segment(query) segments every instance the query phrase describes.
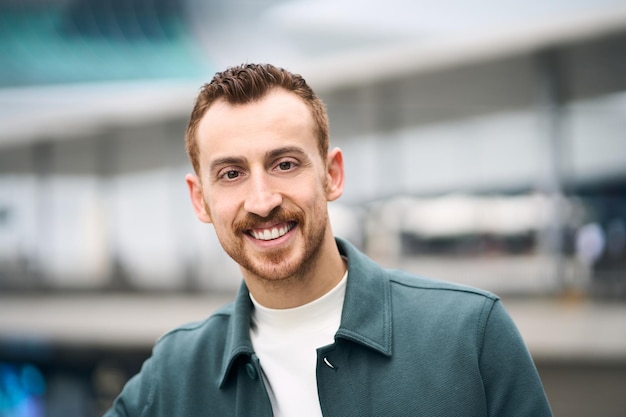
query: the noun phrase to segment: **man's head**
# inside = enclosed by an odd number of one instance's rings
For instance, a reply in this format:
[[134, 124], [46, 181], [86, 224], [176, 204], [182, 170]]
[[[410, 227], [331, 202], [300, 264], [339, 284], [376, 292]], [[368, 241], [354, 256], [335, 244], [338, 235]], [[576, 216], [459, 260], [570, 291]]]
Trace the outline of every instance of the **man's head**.
[[187, 153], [196, 174], [200, 173], [199, 150], [197, 140], [197, 132], [200, 121], [208, 109], [217, 101], [223, 100], [231, 104], [245, 104], [261, 99], [273, 89], [281, 88], [298, 96], [304, 101], [311, 111], [315, 124], [315, 134], [317, 138], [320, 153], [324, 159], [328, 151], [329, 139], [328, 117], [324, 105], [300, 75], [291, 73], [284, 69], [267, 64], [244, 64], [216, 73], [212, 81], [204, 85], [201, 89], [191, 114], [185, 137]]
[[338, 148], [328, 151], [327, 121], [322, 104], [300, 77], [272, 67], [248, 65], [219, 74], [216, 79], [202, 90], [190, 122], [187, 137], [196, 175], [188, 174], [186, 178], [196, 216], [203, 222], [213, 224], [222, 247], [242, 268], [249, 286], [258, 280], [274, 282], [334, 273], [330, 269], [342, 266], [328, 218], [327, 203], [338, 198], [343, 192], [343, 155]]

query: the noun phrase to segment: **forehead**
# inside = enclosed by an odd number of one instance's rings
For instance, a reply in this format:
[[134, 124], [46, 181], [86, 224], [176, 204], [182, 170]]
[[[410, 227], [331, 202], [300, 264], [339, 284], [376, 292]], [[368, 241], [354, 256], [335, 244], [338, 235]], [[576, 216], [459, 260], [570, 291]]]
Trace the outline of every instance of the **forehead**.
[[200, 121], [197, 136], [200, 152], [211, 152], [227, 149], [230, 145], [245, 142], [250, 146], [277, 141], [312, 139], [315, 145], [316, 140], [314, 136], [314, 120], [310, 109], [302, 98], [291, 92], [278, 88], [271, 91], [259, 100], [244, 104], [232, 104], [222, 99], [215, 102], [206, 112]]

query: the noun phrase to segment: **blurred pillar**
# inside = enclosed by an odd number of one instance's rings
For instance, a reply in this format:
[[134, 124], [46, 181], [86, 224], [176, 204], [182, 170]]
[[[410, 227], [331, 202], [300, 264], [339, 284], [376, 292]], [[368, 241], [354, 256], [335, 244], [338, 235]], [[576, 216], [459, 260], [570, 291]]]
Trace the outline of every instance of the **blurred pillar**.
[[564, 156], [566, 152], [566, 144], [564, 116], [564, 105], [566, 101], [566, 83], [558, 52], [554, 50], [547, 50], [537, 53], [535, 58], [537, 78], [537, 109], [539, 124], [539, 138], [541, 142], [540, 148], [544, 151], [542, 162], [542, 170], [539, 176], [538, 187], [539, 192], [546, 196], [548, 203], [546, 225], [539, 236], [539, 249], [551, 259], [548, 279], [555, 279], [555, 290], [562, 293], [567, 290], [566, 286], [564, 258], [564, 227], [565, 223], [564, 214]]
[[47, 283], [49, 277], [47, 267], [49, 260], [52, 241], [51, 218], [56, 214], [52, 212], [53, 205], [52, 200], [51, 180], [52, 174], [52, 156], [53, 146], [51, 141], [45, 140], [35, 143], [32, 147], [36, 185], [35, 217], [37, 233], [33, 263], [34, 284], [38, 287], [44, 287]]
[[102, 210], [106, 224], [105, 228], [106, 232], [105, 238], [108, 251], [109, 288], [116, 290], [124, 290], [129, 288], [129, 281], [122, 268], [120, 262], [119, 249], [117, 245], [118, 240], [116, 234], [115, 222], [116, 218], [114, 179], [119, 170], [118, 158], [117, 157], [119, 151], [117, 131], [113, 130], [109, 130], [97, 136], [94, 141], [94, 151], [96, 152], [95, 165], [95, 172], [99, 181], [99, 192], [101, 200], [103, 204]]

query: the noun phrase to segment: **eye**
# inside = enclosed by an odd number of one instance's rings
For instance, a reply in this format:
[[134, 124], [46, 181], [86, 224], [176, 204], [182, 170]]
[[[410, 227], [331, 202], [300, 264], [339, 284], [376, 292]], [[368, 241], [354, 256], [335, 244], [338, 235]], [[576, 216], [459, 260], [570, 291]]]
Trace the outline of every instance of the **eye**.
[[277, 167], [278, 167], [279, 170], [286, 171], [292, 168], [293, 168], [294, 164], [290, 161], [282, 161], [284, 162], [280, 162]]
[[218, 177], [221, 179], [226, 180], [234, 180], [241, 176], [241, 172], [235, 169], [228, 169], [221, 172], [220, 173]]
[[282, 172], [287, 172], [292, 171], [298, 167], [299, 166], [298, 162], [292, 159], [282, 159], [275, 164], [274, 169], [275, 171]]

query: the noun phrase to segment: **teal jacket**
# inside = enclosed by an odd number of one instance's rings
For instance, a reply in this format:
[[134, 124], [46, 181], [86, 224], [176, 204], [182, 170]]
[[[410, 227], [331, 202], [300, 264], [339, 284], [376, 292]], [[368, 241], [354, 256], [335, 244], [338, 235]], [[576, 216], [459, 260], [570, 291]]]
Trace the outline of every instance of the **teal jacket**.
[[[323, 415], [327, 417], [458, 416], [540, 417], [551, 416], [551, 411], [534, 364], [517, 329], [496, 296], [476, 289], [417, 277], [398, 271], [384, 270], [344, 240], [337, 239], [339, 250], [347, 257], [349, 273], [341, 322], [333, 344], [318, 348], [317, 373], [318, 392]], [[183, 326], [168, 333], [155, 344], [151, 358], [145, 362], [140, 372], [130, 380], [105, 416], [144, 417], [161, 417], [236, 416], [257, 417], [272, 416], [271, 404], [261, 376], [261, 366], [251, 343], [249, 331], [252, 306], [246, 286], [242, 285], [234, 302], [216, 312], [203, 322]]]

